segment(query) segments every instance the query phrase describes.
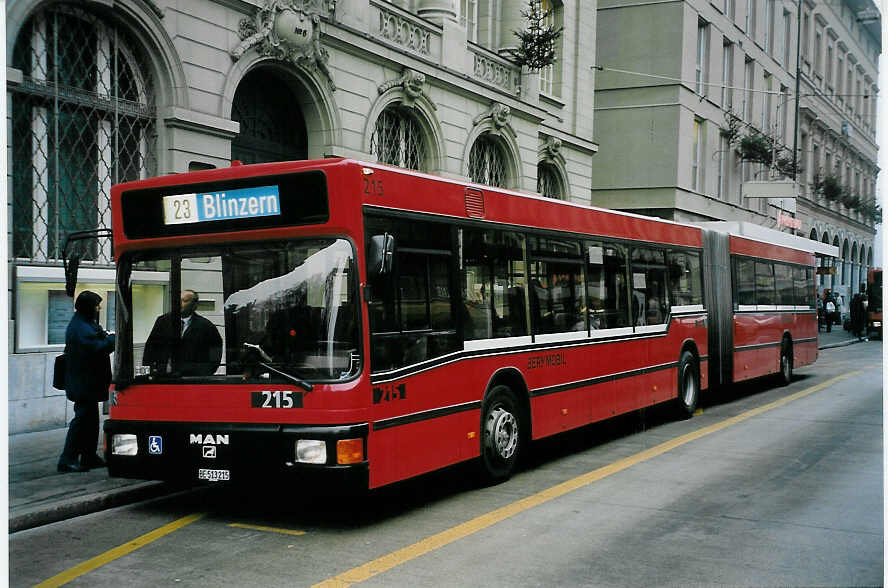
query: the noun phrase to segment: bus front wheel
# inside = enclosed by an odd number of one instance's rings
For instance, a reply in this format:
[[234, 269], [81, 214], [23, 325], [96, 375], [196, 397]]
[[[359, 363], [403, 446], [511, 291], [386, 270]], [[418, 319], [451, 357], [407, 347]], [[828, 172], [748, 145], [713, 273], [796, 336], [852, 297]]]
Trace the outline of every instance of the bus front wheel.
[[514, 395], [509, 387], [497, 384], [490, 392], [483, 402], [481, 429], [481, 476], [485, 483], [497, 483], [508, 479], [513, 471], [521, 448], [522, 440], [521, 418]]
[[686, 350], [682, 352], [679, 362], [678, 373], [678, 384], [677, 405], [679, 417], [684, 418], [690, 418], [696, 409], [697, 404], [699, 400], [700, 390], [699, 366], [693, 353]]

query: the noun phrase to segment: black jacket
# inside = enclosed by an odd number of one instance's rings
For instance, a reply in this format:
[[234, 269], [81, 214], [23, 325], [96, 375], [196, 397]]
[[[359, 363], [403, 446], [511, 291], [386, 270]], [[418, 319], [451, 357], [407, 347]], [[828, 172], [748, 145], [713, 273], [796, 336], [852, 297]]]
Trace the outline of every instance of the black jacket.
[[173, 314], [169, 313], [158, 317], [146, 342], [142, 364], [153, 366], [162, 373], [168, 373], [168, 363], [172, 372], [185, 376], [201, 376], [212, 375], [220, 364], [222, 352], [222, 340], [216, 327], [206, 318], [193, 312], [189, 327], [179, 339], [180, 324], [175, 326]]
[[77, 402], [94, 401], [98, 402], [107, 400], [111, 377], [110, 354], [115, 349], [115, 337], [106, 333], [98, 324], [87, 319], [77, 311], [72, 318], [66, 330], [65, 343], [66, 366], [65, 375], [65, 388], [68, 399]]

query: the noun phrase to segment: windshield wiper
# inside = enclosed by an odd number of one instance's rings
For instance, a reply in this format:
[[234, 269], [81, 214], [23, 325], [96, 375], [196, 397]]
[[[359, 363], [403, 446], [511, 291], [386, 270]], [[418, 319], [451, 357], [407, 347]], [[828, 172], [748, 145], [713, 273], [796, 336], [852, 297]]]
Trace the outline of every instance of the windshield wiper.
[[294, 383], [302, 388], [307, 392], [313, 391], [313, 385], [293, 375], [280, 370], [266, 363], [273, 361], [267, 354], [258, 344], [253, 344], [245, 342], [244, 347], [249, 349], [255, 351], [258, 357], [266, 361], [261, 361], [256, 358], [254, 363]]

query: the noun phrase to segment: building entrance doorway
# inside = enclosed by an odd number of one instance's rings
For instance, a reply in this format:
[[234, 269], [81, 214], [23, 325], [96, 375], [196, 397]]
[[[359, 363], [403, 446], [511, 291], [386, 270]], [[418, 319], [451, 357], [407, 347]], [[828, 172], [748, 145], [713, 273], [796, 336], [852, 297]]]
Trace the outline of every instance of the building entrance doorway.
[[307, 159], [307, 137], [305, 121], [296, 96], [288, 84], [268, 69], [259, 68], [248, 73], [240, 83], [235, 94], [232, 107], [232, 119], [240, 123], [240, 131], [232, 143], [232, 158], [246, 164]]

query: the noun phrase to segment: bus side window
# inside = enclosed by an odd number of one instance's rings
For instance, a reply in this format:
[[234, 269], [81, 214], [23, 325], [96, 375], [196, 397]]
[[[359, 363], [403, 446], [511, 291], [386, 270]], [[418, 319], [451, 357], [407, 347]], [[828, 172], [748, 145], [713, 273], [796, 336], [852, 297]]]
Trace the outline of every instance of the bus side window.
[[756, 305], [776, 305], [776, 300], [775, 281], [773, 264], [769, 262], [760, 262], [756, 261], [755, 266]]
[[[814, 270], [811, 268], [805, 268], [805, 279], [806, 283], [805, 285], [804, 304], [816, 309], [817, 305], [816, 302], [815, 279]], [[878, 291], [882, 291], [880, 287]]]
[[534, 334], [586, 331], [583, 275], [578, 241], [562, 239], [553, 239], [533, 236], [529, 238], [531, 318]]
[[784, 264], [774, 264], [777, 299], [777, 305], [791, 306], [795, 304], [794, 292], [793, 288], [792, 267]]
[[387, 233], [394, 235], [396, 244], [392, 273], [375, 278], [371, 285], [371, 298], [369, 305], [371, 340], [371, 368], [373, 372], [385, 371], [421, 362], [457, 350], [461, 344], [457, 339], [456, 321], [451, 300], [451, 263], [450, 230], [448, 226], [440, 223], [409, 221], [399, 219], [368, 217], [365, 221], [365, 230], [368, 235]]
[[524, 294], [526, 275], [524, 264], [524, 236], [518, 233], [501, 231], [470, 229], [462, 229], [462, 245], [463, 257], [461, 266], [464, 336], [466, 340], [521, 336], [528, 334], [527, 315]]
[[633, 317], [635, 326], [661, 324], [665, 323], [667, 315], [666, 274], [665, 255], [663, 251], [650, 248], [633, 248], [632, 255]]
[[592, 330], [624, 327], [629, 325], [629, 308], [626, 278], [628, 273], [626, 253], [622, 247], [611, 243], [592, 241], [583, 241], [583, 248], [586, 265], [587, 278], [586, 285], [589, 322]]
[[742, 259], [734, 259], [734, 269], [735, 289], [734, 310], [738, 310], [738, 306], [752, 306], [756, 305], [755, 285], [755, 265], [752, 260]]
[[[794, 300], [793, 304], [797, 306], [811, 306], [811, 293], [814, 287], [809, 288], [806, 276], [806, 268], [794, 266], [792, 269], [794, 296]], [[807, 269], [808, 273], [812, 270]]]
[[700, 259], [699, 253], [694, 252], [674, 251], [667, 254], [670, 306], [678, 306], [699, 305], [703, 304]]
[[483, 231], [471, 229], [461, 229], [462, 258], [461, 263], [461, 292], [463, 309], [463, 328], [465, 340], [489, 339], [493, 337], [493, 327], [491, 293], [492, 289], [492, 268], [486, 254]]

